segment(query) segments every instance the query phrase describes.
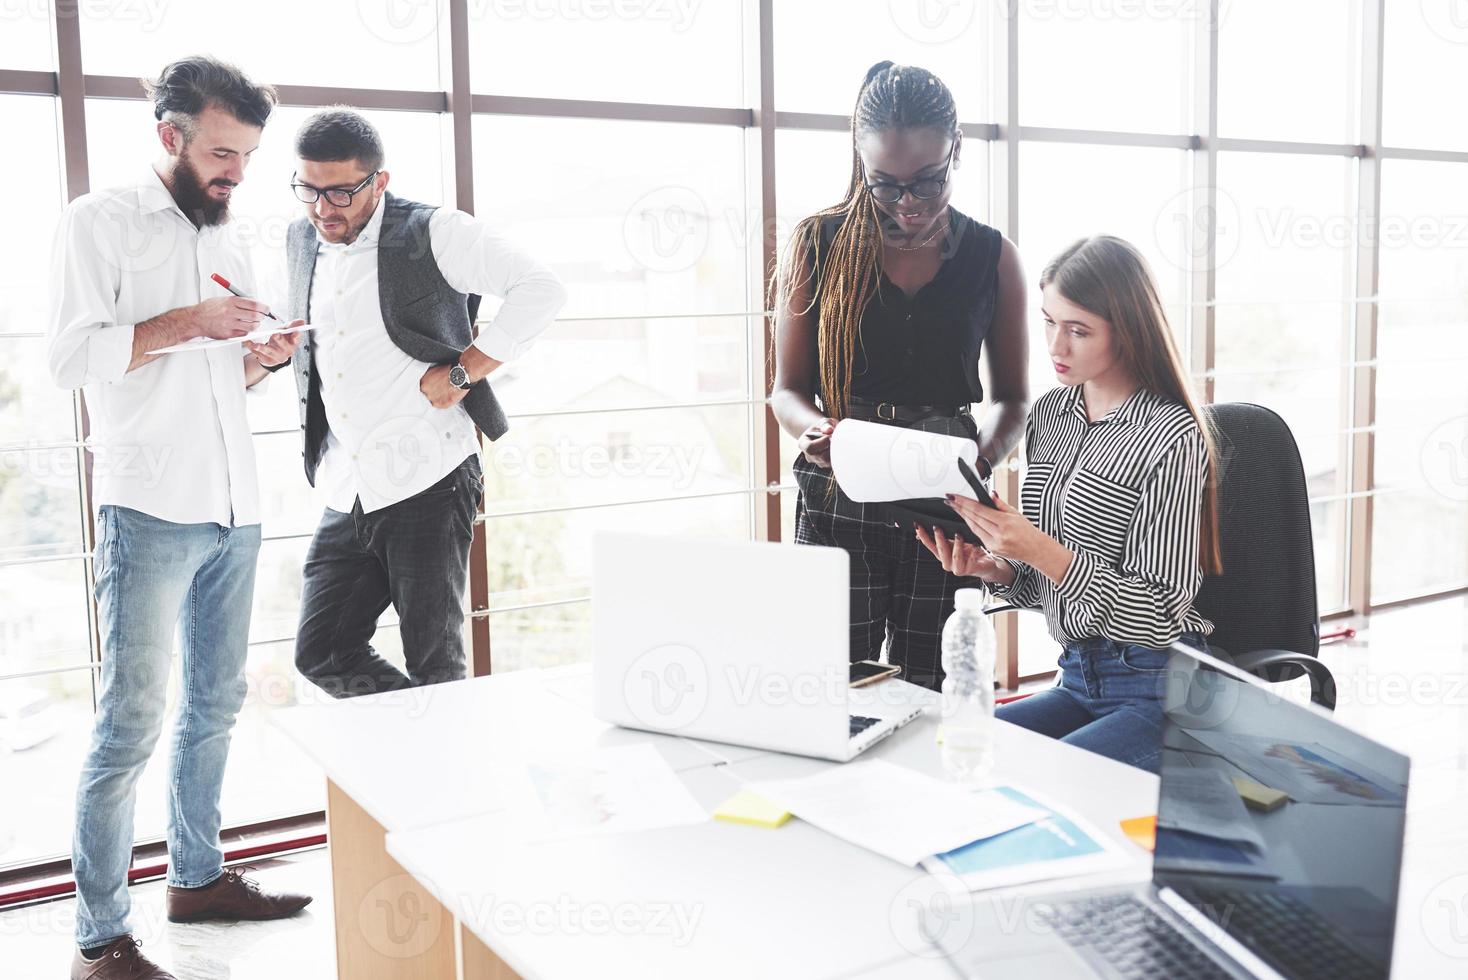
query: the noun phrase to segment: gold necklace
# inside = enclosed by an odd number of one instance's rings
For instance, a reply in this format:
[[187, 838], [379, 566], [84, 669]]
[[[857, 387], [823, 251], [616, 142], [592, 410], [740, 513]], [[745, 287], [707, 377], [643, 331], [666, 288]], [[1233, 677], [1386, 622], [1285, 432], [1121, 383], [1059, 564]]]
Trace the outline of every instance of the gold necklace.
[[950, 222], [946, 218], [942, 225], [921, 242], [916, 245], [904, 246], [893, 244], [890, 246], [900, 251], [908, 252], [918, 250], [928, 245], [940, 234], [946, 231], [949, 226]]

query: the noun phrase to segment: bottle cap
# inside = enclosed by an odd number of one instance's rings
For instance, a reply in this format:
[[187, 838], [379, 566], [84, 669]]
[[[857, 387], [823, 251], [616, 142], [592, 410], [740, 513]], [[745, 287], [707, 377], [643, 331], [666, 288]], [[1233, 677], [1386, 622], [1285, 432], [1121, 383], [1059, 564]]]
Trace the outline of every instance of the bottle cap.
[[955, 596], [955, 609], [960, 610], [983, 611], [985, 600], [984, 590], [976, 588], [964, 588], [956, 590]]

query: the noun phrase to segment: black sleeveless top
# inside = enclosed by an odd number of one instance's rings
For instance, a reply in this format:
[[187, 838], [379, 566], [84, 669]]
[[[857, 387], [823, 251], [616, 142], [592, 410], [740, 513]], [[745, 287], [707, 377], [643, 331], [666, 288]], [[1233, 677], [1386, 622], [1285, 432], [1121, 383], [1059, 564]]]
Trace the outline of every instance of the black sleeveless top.
[[[883, 273], [862, 317], [859, 340], [853, 358], [851, 393], [857, 397], [897, 404], [958, 406], [981, 402], [984, 394], [977, 367], [981, 347], [993, 324], [998, 294], [997, 267], [1003, 238], [997, 230], [968, 217], [950, 206], [950, 225], [944, 236], [944, 258], [934, 278], [909, 297]], [[822, 223], [817, 277], [842, 219], [833, 216]]]

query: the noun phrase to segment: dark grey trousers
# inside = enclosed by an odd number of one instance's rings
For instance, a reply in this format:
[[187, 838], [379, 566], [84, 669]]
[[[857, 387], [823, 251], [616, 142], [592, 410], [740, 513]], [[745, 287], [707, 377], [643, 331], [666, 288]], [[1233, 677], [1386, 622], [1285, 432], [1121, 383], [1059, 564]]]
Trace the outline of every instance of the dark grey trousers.
[[[307, 553], [294, 662], [303, 675], [334, 697], [342, 698], [456, 680], [467, 676], [462, 634], [467, 566], [475, 518], [482, 493], [482, 475], [477, 457], [472, 455], [435, 485], [405, 500], [366, 515], [358, 500], [349, 514], [326, 509]], [[371, 643], [378, 619], [390, 603], [398, 614], [407, 674], [375, 652]]]

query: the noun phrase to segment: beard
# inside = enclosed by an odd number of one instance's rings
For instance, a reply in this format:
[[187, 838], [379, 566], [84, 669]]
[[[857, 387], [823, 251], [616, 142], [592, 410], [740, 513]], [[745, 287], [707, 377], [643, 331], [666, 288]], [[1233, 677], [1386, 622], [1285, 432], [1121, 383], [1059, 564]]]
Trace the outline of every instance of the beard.
[[196, 169], [184, 154], [180, 154], [173, 171], [173, 196], [178, 207], [200, 228], [224, 224], [229, 218], [229, 198], [215, 200], [209, 196], [209, 186], [232, 188], [237, 184], [223, 179], [212, 180], [208, 186], [204, 185]]

